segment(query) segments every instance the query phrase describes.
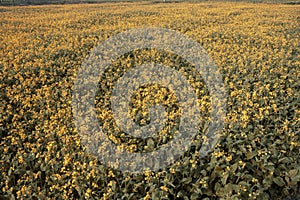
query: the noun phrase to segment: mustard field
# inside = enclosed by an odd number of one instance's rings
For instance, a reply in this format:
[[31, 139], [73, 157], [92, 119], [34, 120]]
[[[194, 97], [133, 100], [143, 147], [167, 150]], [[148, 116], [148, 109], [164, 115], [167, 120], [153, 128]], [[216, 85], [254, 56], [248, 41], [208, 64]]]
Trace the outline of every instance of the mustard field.
[[[293, 5], [233, 2], [171, 3], [135, 2], [137, 3], [114, 3], [0, 7], [0, 151], [0, 199], [158, 199], [182, 199], [186, 200], [207, 199], [267, 199], [300, 198], [300, 66], [300, 5]], [[160, 63], [181, 73], [192, 87], [198, 100], [200, 113], [199, 122], [200, 126], [188, 149], [177, 159], [169, 165], [156, 171], [146, 170], [139, 173], [124, 172], [118, 169], [106, 165], [82, 143], [82, 138], [75, 124], [74, 115], [73, 93], [78, 72], [87, 57], [97, 45], [122, 32], [137, 28], [147, 28], [156, 27], [173, 30], [190, 38], [199, 43], [213, 60], [221, 76], [226, 92], [226, 116], [217, 143], [208, 155], [200, 157], [201, 147], [208, 139], [206, 132], [212, 120], [209, 114], [212, 109], [211, 92], [193, 65], [183, 58], [171, 52], [148, 48], [131, 51], [117, 58], [99, 78], [94, 104], [97, 120], [109, 139], [116, 147], [130, 153], [155, 151], [175, 138], [182, 113], [176, 93], [164, 86], [154, 84], [141, 87], [131, 96], [129, 114], [133, 122], [141, 127], [151, 123], [149, 105], [161, 104], [165, 108], [167, 125], [153, 137], [145, 138], [134, 137], [119, 128], [111, 109], [110, 98], [114, 87], [119, 79], [128, 71], [146, 63]]]

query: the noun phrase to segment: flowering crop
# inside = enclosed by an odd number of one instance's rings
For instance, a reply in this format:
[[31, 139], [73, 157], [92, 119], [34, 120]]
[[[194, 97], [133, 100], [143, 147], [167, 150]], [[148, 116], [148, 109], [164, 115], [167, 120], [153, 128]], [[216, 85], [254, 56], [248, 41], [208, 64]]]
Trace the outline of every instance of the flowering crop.
[[[283, 5], [282, 4], [219, 3], [181, 3], [171, 4], [123, 3], [113, 4], [32, 6], [22, 7], [0, 7], [1, 16], [0, 21], [0, 101], [0, 197], [23, 199], [164, 199], [274, 199], [295, 193], [300, 185], [300, 144], [299, 133], [300, 127], [299, 90], [300, 86], [299, 21], [299, 5]], [[149, 120], [148, 104], [162, 103], [166, 106], [168, 125], [158, 133], [157, 138], [138, 139], [125, 135], [114, 123], [109, 106], [109, 95], [115, 80], [123, 75], [124, 71], [144, 62], [159, 62], [172, 67], [184, 74], [195, 89], [201, 108], [203, 122], [200, 130], [189, 150], [178, 160], [163, 170], [156, 172], [148, 171], [138, 174], [123, 173], [101, 164], [95, 157], [87, 152], [82, 144], [74, 123], [72, 113], [72, 92], [77, 71], [92, 48], [101, 42], [115, 34], [132, 28], [153, 27], [169, 28], [187, 35], [200, 43], [213, 59], [222, 75], [228, 92], [226, 122], [221, 135], [220, 142], [209, 156], [199, 159], [200, 145], [208, 139], [201, 133], [206, 130], [209, 119], [207, 115], [211, 108], [210, 95], [201, 77], [188, 63], [172, 53], [149, 49], [144, 49], [131, 52], [117, 59], [100, 80], [95, 102], [99, 123], [106, 131], [109, 138], [121, 148], [131, 151], [151, 151], [172, 139], [172, 130], [176, 129], [180, 115], [176, 97], [168, 88], [155, 85], [141, 87], [132, 97], [130, 116], [139, 125], [147, 124]]]

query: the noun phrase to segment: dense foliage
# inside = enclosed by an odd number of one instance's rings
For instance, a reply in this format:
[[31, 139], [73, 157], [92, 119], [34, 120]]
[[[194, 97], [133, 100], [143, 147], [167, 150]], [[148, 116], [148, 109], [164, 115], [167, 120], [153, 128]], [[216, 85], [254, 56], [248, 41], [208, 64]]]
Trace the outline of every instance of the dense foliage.
[[[0, 198], [37, 199], [142, 199], [276, 199], [296, 193], [300, 185], [300, 146], [299, 131], [300, 127], [299, 28], [299, 6], [238, 3], [199, 3], [159, 4], [132, 3], [108, 4], [18, 7], [0, 7], [0, 77]], [[228, 110], [225, 124], [220, 142], [211, 154], [202, 160], [197, 156], [203, 137], [196, 138], [189, 151], [177, 161], [165, 169], [158, 172], [147, 171], [141, 174], [122, 173], [101, 164], [94, 155], [88, 154], [81, 145], [80, 138], [74, 124], [72, 113], [72, 90], [77, 70], [92, 48], [102, 41], [117, 33], [131, 28], [157, 26], [176, 30], [189, 36], [200, 43], [211, 55], [223, 76], [228, 92]], [[132, 53], [129, 57], [123, 56], [123, 62], [117, 60], [111, 71], [120, 66], [129, 66], [127, 59], [159, 55], [164, 55], [163, 63], [177, 65], [170, 54], [146, 49]], [[132, 116], [137, 116], [146, 99], [138, 99], [148, 94], [161, 102], [165, 100], [153, 92], [156, 85], [139, 89], [134, 98]], [[111, 116], [104, 112], [106, 108], [102, 103], [107, 96], [101, 96], [109, 87], [101, 87], [101, 83], [109, 85], [111, 78], [101, 80], [96, 103], [99, 115], [99, 122], [109, 120]], [[187, 72], [186, 76], [190, 78], [202, 99], [203, 111], [209, 107], [208, 94], [201, 80], [197, 80]], [[155, 141], [141, 141], [141, 149], [153, 146]], [[141, 113], [136, 123], [145, 123], [148, 114]], [[167, 105], [176, 104], [176, 96], [169, 94]], [[120, 135], [112, 132], [113, 140], [123, 141]], [[169, 112], [175, 116], [172, 122], [176, 123], [177, 111], [171, 108]], [[171, 92], [164, 88], [156, 88], [163, 95]], [[182, 65], [183, 72], [190, 66]], [[109, 133], [110, 126], [105, 127]]]

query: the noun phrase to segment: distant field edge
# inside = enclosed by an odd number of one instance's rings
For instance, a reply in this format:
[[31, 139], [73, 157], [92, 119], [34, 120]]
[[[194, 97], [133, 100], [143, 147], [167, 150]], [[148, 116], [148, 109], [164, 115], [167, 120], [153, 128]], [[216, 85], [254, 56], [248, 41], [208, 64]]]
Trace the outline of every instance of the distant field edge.
[[[163, 3], [163, 0], [151, 0], [147, 1], [139, 0], [53, 0], [4, 0], [0, 0], [0, 6], [18, 6], [37, 5], [58, 4], [91, 4], [108, 3], [129, 2], [134, 2], [153, 3]], [[259, 3], [270, 3], [279, 4], [296, 5], [300, 5], [300, 0], [293, 1], [289, 0], [185, 0], [166, 0], [165, 4], [166, 3], [170, 3], [191, 2], [238, 2]]]

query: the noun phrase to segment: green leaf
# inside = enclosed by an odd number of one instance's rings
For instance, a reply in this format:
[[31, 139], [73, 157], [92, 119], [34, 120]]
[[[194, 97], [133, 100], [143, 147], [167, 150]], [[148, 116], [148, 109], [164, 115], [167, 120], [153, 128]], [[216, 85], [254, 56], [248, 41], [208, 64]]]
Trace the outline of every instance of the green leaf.
[[225, 184], [224, 190], [226, 194], [231, 195], [232, 195], [233, 189], [232, 184], [230, 183], [226, 185]]
[[247, 153], [246, 154], [247, 160], [249, 160], [253, 158], [253, 157], [257, 155], [257, 153], [255, 152], [249, 152]]
[[282, 178], [281, 177], [277, 177], [273, 179], [273, 182], [277, 184], [278, 186], [282, 187], [286, 184]]
[[221, 179], [222, 184], [225, 185], [227, 181], [227, 179], [229, 175], [227, 172]]
[[238, 163], [235, 163], [231, 168], [230, 172], [231, 171], [233, 173], [237, 170], [238, 166]]
[[147, 141], [147, 146], [151, 148], [151, 149], [154, 148], [154, 140], [151, 138], [150, 137]]
[[192, 178], [190, 177], [186, 177], [188, 178], [184, 178], [179, 182], [183, 183], [188, 184], [192, 182]]
[[293, 169], [289, 171], [289, 177], [292, 177], [290, 178], [295, 177], [298, 173], [298, 169]]
[[298, 175], [294, 177], [291, 177], [291, 181], [294, 183], [296, 183], [300, 181], [300, 175]]
[[199, 199], [198, 194], [193, 193], [190, 198], [191, 200], [195, 200]]

